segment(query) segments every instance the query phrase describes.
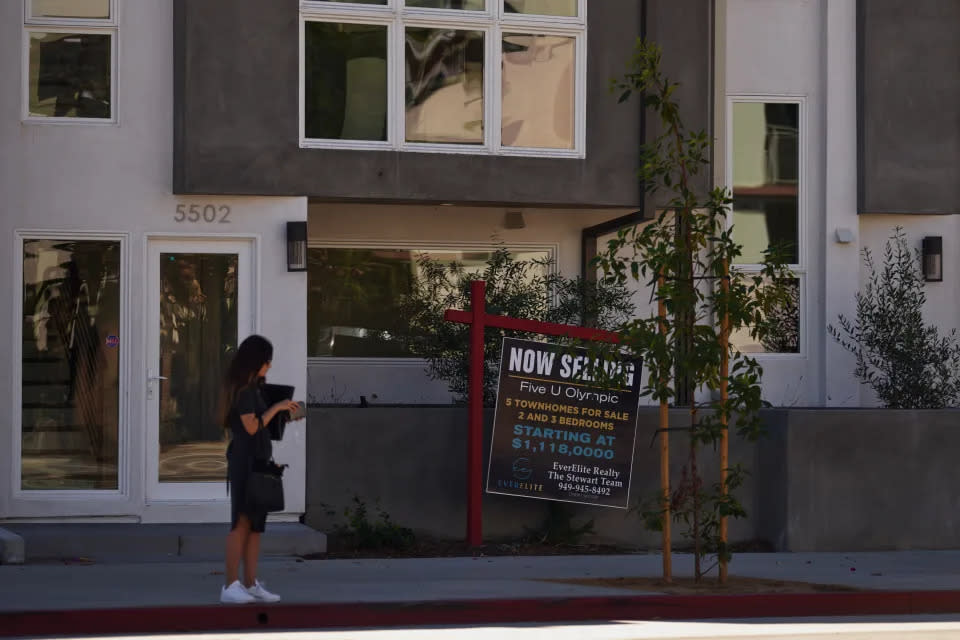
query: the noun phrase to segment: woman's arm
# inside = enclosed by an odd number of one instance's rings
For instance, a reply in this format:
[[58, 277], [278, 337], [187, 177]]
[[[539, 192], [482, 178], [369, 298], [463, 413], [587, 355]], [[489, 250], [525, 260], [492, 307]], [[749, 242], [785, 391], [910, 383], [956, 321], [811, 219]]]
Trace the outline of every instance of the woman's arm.
[[268, 423], [281, 411], [291, 411], [296, 410], [299, 406], [297, 402], [290, 400], [284, 400], [270, 407], [263, 415], [261, 419], [258, 419], [255, 413], [242, 414], [240, 418], [244, 428], [250, 435], [254, 435], [260, 428]]

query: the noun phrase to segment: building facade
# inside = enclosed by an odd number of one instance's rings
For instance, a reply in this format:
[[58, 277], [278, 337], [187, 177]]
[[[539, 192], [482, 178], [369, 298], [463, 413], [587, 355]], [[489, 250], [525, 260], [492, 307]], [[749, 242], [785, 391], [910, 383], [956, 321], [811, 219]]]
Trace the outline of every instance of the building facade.
[[[742, 269], [751, 270], [770, 241], [790, 242], [797, 300], [786, 321], [796, 329], [777, 344], [740, 343], [765, 365], [764, 395], [777, 406], [856, 407], [874, 403], [852, 375], [853, 361], [825, 332], [841, 313], [851, 316], [863, 276], [859, 249], [880, 246], [898, 224], [918, 248], [923, 237], [941, 237], [943, 280], [928, 284], [929, 320], [946, 330], [957, 325], [960, 255], [955, 251], [960, 195], [951, 174], [960, 146], [954, 96], [960, 86], [938, 63], [958, 53], [950, 27], [960, 15], [953, 0], [430, 0], [204, 0], [11, 0], [0, 5], [0, 140], [0, 235], [7, 243], [9, 268], [0, 288], [11, 309], [0, 318], [7, 367], [0, 367], [0, 397], [9, 414], [0, 427], [0, 520], [108, 518], [146, 522], [223, 521], [228, 518], [222, 435], [215, 423], [217, 382], [232, 349], [246, 334], [263, 333], [275, 342], [273, 379], [297, 386], [298, 398], [321, 404], [450, 404], [445, 384], [427, 379], [423, 364], [375, 337], [389, 330], [389, 302], [406, 291], [419, 254], [477, 266], [499, 245], [520, 256], [552, 257], [559, 272], [574, 276], [583, 270], [584, 231], [637, 212], [652, 216], [658, 202], [645, 200], [635, 176], [639, 145], [657, 129], [636, 100], [619, 105], [607, 86], [625, 67], [639, 34], [662, 44], [664, 71], [675, 81], [686, 122], [715, 139], [714, 173], [701, 182], [732, 187], [734, 232], [745, 247]], [[285, 519], [297, 519], [305, 507], [307, 423], [290, 426], [275, 456], [289, 465]], [[289, 245], [298, 223], [306, 223], [306, 247]]]

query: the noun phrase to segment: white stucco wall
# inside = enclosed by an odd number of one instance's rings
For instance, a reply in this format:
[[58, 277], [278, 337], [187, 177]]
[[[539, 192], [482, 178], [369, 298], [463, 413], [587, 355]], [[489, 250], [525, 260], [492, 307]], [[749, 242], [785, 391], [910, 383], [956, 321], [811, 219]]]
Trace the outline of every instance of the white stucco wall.
[[[925, 282], [926, 304], [924, 311], [926, 323], [936, 325], [945, 334], [960, 326], [960, 254], [957, 240], [960, 236], [960, 215], [862, 215], [860, 221], [860, 246], [871, 249], [878, 266], [882, 266], [884, 245], [892, 234], [897, 226], [903, 227], [909, 247], [919, 250], [924, 236], [941, 236], [943, 240], [943, 282]], [[861, 281], [866, 281], [868, 272], [860, 262]]]
[[[11, 499], [13, 461], [10, 444], [16, 438], [8, 408], [19, 405], [12, 375], [18, 366], [10, 347], [18, 320], [11, 311], [0, 314], [0, 332], [4, 366], [0, 368], [0, 402], [9, 412], [0, 425], [0, 518], [109, 515], [158, 520], [199, 521], [229, 519], [228, 502], [189, 504], [152, 504], [145, 507], [145, 411], [147, 324], [157, 320], [145, 317], [147, 236], [151, 234], [214, 234], [252, 237], [255, 241], [257, 331], [273, 339], [276, 350], [271, 378], [306, 388], [306, 274], [286, 272], [285, 222], [307, 219], [306, 198], [182, 198], [172, 195], [173, 111], [172, 1], [168, 0], [124, 0], [119, 3], [117, 125], [34, 124], [21, 122], [22, 1], [0, 2], [0, 79], [8, 90], [0, 93], [0, 231], [7, 266], [0, 281], [0, 296], [9, 301], [21, 295], [14, 268], [20, 257], [14, 250], [16, 231], [99, 231], [125, 234], [126, 263], [121, 275], [129, 299], [127, 332], [121, 339], [128, 358], [127, 401], [120, 428], [126, 435], [127, 470], [123, 495], [105, 498], [91, 496], [57, 499], [45, 497]], [[304, 509], [305, 427], [302, 421], [289, 428], [274, 457], [291, 464], [286, 481], [288, 510], [299, 513]], [[174, 219], [177, 204], [224, 205], [231, 207], [231, 224], [177, 223]]]
[[853, 379], [847, 356], [826, 338], [827, 319], [846, 312], [857, 286], [856, 245], [840, 245], [833, 240], [836, 227], [857, 228], [856, 202], [855, 3], [843, 0], [721, 0], [720, 7], [725, 7], [723, 39], [723, 96], [762, 99], [801, 99], [801, 179], [800, 246], [803, 283], [801, 354], [767, 354], [758, 356], [765, 369], [764, 394], [768, 401], [781, 406], [859, 405], [859, 387]]

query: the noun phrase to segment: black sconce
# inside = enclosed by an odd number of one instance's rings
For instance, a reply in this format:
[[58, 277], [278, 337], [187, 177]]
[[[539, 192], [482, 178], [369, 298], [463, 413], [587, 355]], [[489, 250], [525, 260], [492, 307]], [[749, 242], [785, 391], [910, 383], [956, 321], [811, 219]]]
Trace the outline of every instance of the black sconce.
[[287, 222], [286, 232], [287, 254], [287, 272], [302, 272], [307, 271], [307, 221], [296, 221], [294, 222]]
[[942, 236], [928, 236], [923, 238], [922, 243], [922, 268], [924, 279], [929, 282], [939, 282], [943, 280], [942, 267]]

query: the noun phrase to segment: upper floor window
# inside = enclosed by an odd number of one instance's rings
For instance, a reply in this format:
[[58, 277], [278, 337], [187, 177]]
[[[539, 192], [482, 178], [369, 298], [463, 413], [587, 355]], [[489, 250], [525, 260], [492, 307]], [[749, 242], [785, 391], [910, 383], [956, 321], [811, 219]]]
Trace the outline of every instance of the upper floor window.
[[117, 35], [116, 0], [24, 0], [24, 81], [23, 118], [32, 121], [81, 122], [114, 122], [116, 89], [116, 41]]
[[737, 261], [737, 268], [749, 273], [758, 273], [766, 251], [773, 246], [779, 247], [795, 276], [787, 283], [790, 294], [788, 304], [769, 312], [770, 333], [762, 343], [755, 342], [746, 330], [736, 333], [730, 339], [741, 351], [755, 353], [801, 353], [803, 349], [806, 275], [803, 246], [803, 214], [805, 179], [802, 169], [804, 160], [802, 140], [803, 100], [795, 98], [735, 98], [728, 100], [729, 129], [728, 182], [732, 189], [733, 202], [731, 217], [734, 238], [742, 247], [742, 254]]
[[585, 119], [586, 0], [307, 0], [302, 3], [301, 62], [301, 146], [310, 147], [569, 157], [584, 157]]

